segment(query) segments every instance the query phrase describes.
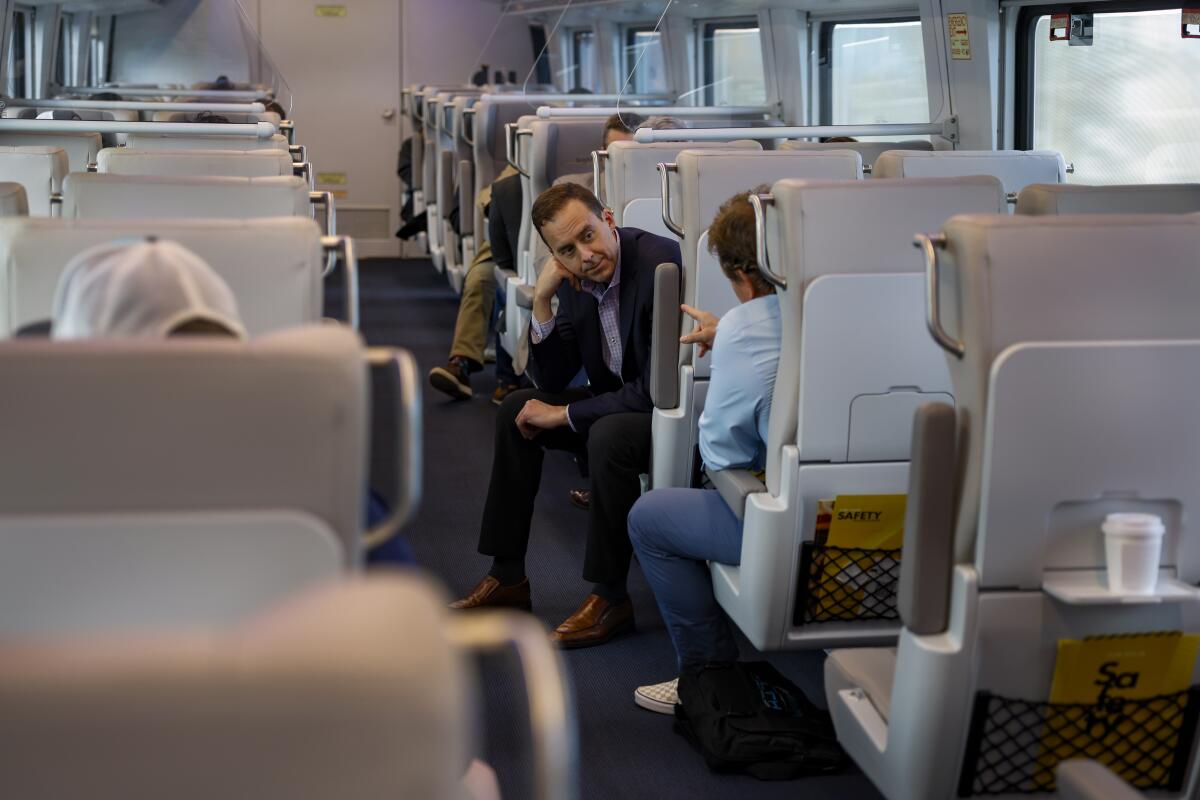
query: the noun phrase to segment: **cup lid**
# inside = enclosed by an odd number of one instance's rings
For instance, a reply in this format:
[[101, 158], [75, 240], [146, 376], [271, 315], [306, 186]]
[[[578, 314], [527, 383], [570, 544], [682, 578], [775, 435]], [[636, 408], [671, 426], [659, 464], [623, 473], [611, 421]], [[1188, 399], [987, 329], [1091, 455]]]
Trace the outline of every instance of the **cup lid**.
[[1102, 527], [1105, 533], [1118, 533], [1128, 536], [1134, 536], [1155, 537], [1163, 535], [1165, 527], [1161, 518], [1157, 515], [1142, 513], [1123, 512], [1108, 514]]

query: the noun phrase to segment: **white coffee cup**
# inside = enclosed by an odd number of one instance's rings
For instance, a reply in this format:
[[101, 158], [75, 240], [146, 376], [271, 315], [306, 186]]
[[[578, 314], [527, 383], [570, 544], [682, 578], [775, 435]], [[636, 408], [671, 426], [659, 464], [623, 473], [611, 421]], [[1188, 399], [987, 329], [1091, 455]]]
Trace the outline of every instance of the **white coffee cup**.
[[1158, 515], [1138, 513], [1115, 513], [1107, 515], [1101, 529], [1104, 533], [1108, 582], [1109, 590], [1116, 593], [1146, 595], [1153, 594], [1157, 583], [1162, 542], [1165, 530], [1162, 520]]

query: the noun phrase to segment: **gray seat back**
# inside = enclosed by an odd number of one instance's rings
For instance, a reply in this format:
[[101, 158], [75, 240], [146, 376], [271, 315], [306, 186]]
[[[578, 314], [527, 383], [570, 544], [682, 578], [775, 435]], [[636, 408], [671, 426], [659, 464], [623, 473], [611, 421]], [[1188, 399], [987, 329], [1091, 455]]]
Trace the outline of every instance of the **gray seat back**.
[[[194, 339], [0, 343], [0, 364], [10, 380], [23, 389], [0, 397], [6, 446], [0, 454], [0, 523], [19, 532], [23, 524], [76, 516], [76, 527], [102, 523], [105, 515], [202, 516], [209, 513], [238, 513], [246, 530], [263, 514], [278, 522], [280, 512], [303, 517], [303, 527], [323, 529], [339, 544], [342, 565], [361, 564], [360, 544], [367, 451], [366, 371], [358, 335], [340, 326], [312, 326], [243, 342], [207, 337]], [[16, 557], [1, 560], [19, 569]]]
[[63, 216], [67, 218], [155, 219], [194, 218], [214, 218], [237, 219], [288, 216], [308, 217], [311, 213], [308, 184], [300, 177], [271, 177], [259, 178], [213, 177], [136, 176], [74, 173], [65, 180]]
[[1074, 184], [1032, 184], [1020, 190], [1015, 213], [1025, 215], [1088, 214], [1123, 213], [1130, 214], [1194, 213], [1200, 211], [1200, 184], [1115, 185], [1107, 186], [1090, 186]]
[[66, 151], [68, 159], [68, 168], [70, 172], [85, 172], [96, 163], [98, 154], [102, 147], [101, 135], [97, 133], [29, 133], [7, 132], [0, 129], [0, 146], [38, 146], [61, 147]]
[[5, 182], [0, 184], [0, 217], [23, 217], [28, 216], [29, 211], [27, 197], [23, 186], [18, 183]]
[[250, 150], [143, 150], [126, 147], [122, 148], [106, 148], [98, 154], [97, 171], [101, 173], [123, 175], [271, 177], [294, 176], [294, 163], [288, 151], [273, 149]]
[[970, 175], [991, 175], [1001, 180], [1007, 193], [1014, 202], [1017, 195], [1026, 185], [1034, 183], [1064, 183], [1066, 179], [1066, 164], [1061, 154], [1055, 151], [937, 151], [891, 150], [878, 156], [873, 167], [872, 176], [877, 178], [918, 177], [960, 177]]
[[66, 151], [61, 147], [37, 146], [0, 146], [0, 181], [18, 183], [25, 188], [30, 213], [37, 216], [51, 216], [51, 197], [63, 192], [63, 183], [69, 171], [69, 161]]
[[286, 152], [289, 146], [286, 137], [280, 134], [264, 139], [253, 137], [240, 137], [213, 135], [181, 134], [154, 134], [132, 133], [126, 135], [126, 147], [144, 150], [148, 149], [175, 150], [185, 149], [190, 150], [208, 149], [225, 150], [279, 149]]
[[326, 264], [319, 229], [313, 220], [300, 218], [240, 220], [193, 220], [16, 219], [0, 221], [0, 316], [0, 336], [9, 337], [24, 327], [50, 318], [58, 280], [67, 263], [83, 250], [106, 242], [154, 236], [180, 243], [210, 264], [232, 289], [246, 330], [252, 336], [320, 321], [323, 309], [322, 273]]
[[266, 798], [373, 800], [406, 797], [446, 800], [462, 797], [461, 774], [469, 756], [468, 673], [463, 655], [447, 634], [446, 597], [428, 581], [408, 574], [331, 584], [287, 601], [280, 597], [264, 612], [217, 631], [125, 634], [110, 631], [40, 642], [0, 640], [0, 701], [7, 711], [0, 720], [0, 744], [12, 760], [6, 771], [7, 787], [16, 796], [87, 796], [100, 800], [140, 797], [204, 798], [250, 796]]
[[618, 225], [636, 227], [666, 236], [671, 235], [662, 221], [661, 210], [661, 178], [656, 168], [657, 163], [673, 163], [683, 149], [745, 150], [761, 151], [761, 145], [754, 141], [726, 142], [682, 142], [640, 143], [628, 141], [617, 141], [608, 148], [603, 168], [603, 202], [612, 209]]

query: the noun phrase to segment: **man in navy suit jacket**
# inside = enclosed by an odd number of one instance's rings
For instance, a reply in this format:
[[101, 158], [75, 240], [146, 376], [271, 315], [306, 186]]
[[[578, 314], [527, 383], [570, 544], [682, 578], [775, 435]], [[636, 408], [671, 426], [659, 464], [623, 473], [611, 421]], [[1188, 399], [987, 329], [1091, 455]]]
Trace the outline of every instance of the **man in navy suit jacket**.
[[[540, 389], [513, 392], [499, 410], [492, 474], [482, 523], [479, 551], [494, 558], [490, 573], [454, 607], [508, 606], [530, 608], [530, 586], [523, 567], [545, 448], [587, 453], [591, 476], [591, 504], [583, 578], [595, 585], [584, 604], [551, 635], [564, 648], [597, 645], [633, 626], [633, 610], [624, 586], [632, 552], [625, 520], [640, 491], [639, 476], [649, 470], [652, 401], [649, 394], [654, 276], [659, 263], [680, 263], [679, 243], [641, 230], [616, 227], [613, 217], [585, 187], [564, 183], [544, 192], [533, 205], [532, 221], [552, 253], [535, 286], [530, 335], [532, 356], [528, 370]], [[586, 388], [568, 388], [582, 368], [589, 377]]]

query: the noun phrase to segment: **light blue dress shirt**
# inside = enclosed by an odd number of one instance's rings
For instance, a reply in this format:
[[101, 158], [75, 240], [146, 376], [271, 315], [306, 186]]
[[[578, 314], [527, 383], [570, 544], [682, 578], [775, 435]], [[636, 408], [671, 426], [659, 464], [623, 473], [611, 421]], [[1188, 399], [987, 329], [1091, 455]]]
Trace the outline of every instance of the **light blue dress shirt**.
[[768, 423], [781, 346], [781, 329], [779, 297], [772, 294], [743, 303], [727, 312], [720, 320], [712, 351], [711, 378], [704, 409], [699, 422], [699, 449], [707, 469], [747, 468], [756, 471], [764, 468]]

